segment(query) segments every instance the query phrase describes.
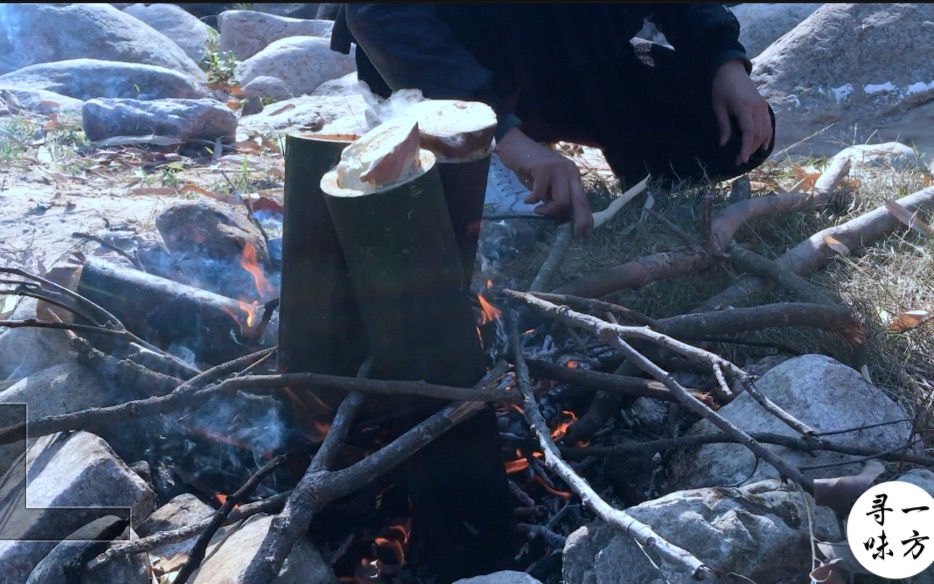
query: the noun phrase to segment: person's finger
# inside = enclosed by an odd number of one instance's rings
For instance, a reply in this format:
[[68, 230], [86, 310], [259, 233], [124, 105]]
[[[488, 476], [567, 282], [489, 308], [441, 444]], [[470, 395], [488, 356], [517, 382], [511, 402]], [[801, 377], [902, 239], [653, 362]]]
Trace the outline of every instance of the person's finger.
[[760, 123], [762, 130], [763, 139], [761, 145], [762, 148], [767, 148], [771, 142], [773, 131], [767, 103], [762, 109], [760, 116]]
[[571, 177], [570, 191], [571, 197], [570, 203], [573, 210], [574, 230], [574, 235], [577, 237], [590, 234], [593, 228], [593, 218], [586, 195], [581, 181], [579, 177]]
[[737, 165], [747, 163], [750, 156], [757, 146], [756, 137], [756, 127], [751, 113], [747, 110], [741, 110], [736, 113], [737, 120], [741, 131], [742, 141], [740, 151], [736, 161]]
[[731, 134], [731, 128], [728, 111], [725, 105], [719, 104], [714, 107], [715, 118], [720, 132], [720, 146], [724, 146], [729, 141]]
[[527, 204], [531, 204], [544, 201], [549, 187], [549, 177], [540, 173], [539, 175], [533, 177], [532, 188], [530, 194], [525, 197], [524, 202]]

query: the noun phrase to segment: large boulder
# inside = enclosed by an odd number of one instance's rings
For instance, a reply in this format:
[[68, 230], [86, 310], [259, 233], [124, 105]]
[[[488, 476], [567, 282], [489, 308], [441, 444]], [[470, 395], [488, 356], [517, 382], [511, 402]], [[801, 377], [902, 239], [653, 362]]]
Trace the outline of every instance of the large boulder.
[[833, 155], [840, 148], [839, 143], [865, 143], [871, 137], [881, 141], [897, 140], [926, 151], [934, 151], [934, 60], [906, 51], [906, 47], [928, 47], [934, 39], [934, 4], [853, 4], [826, 3], [796, 27], [767, 48], [753, 60], [752, 78], [776, 112], [776, 150], [789, 147], [834, 124], [826, 131], [789, 149], [791, 154]]
[[[866, 382], [855, 370], [823, 355], [806, 355], [786, 361], [770, 370], [755, 383], [761, 392], [790, 414], [820, 432], [839, 431], [907, 419], [905, 411], [879, 389]], [[742, 483], [777, 477], [779, 473], [765, 461], [757, 462], [756, 458], [746, 447], [736, 444], [711, 444], [678, 452], [668, 465], [672, 489], [683, 489]], [[795, 432], [773, 415], [767, 412], [745, 391], [719, 410], [719, 414], [747, 432], [776, 433], [796, 437]], [[886, 450], [907, 444], [911, 431], [910, 420], [838, 434], [830, 438], [833, 442], [849, 446], [866, 446]], [[824, 451], [812, 455], [774, 445], [765, 445], [793, 467], [842, 461], [855, 457]], [[858, 472], [858, 464], [805, 471], [805, 475], [813, 478], [837, 476]], [[690, 435], [718, 432], [710, 422], [703, 420], [691, 427]]]
[[759, 54], [776, 40], [795, 27], [822, 5], [821, 3], [745, 3], [730, 8], [740, 23], [740, 41], [746, 49], [747, 55], [751, 58]]
[[[30, 327], [19, 327], [7, 330], [0, 335], [0, 379], [20, 379], [45, 368], [71, 360], [68, 337], [64, 330]], [[38, 299], [26, 297], [19, 302], [10, 317], [11, 320], [41, 319], [38, 313]]]
[[24, 90], [13, 88], [0, 89], [0, 98], [6, 105], [6, 111], [0, 115], [15, 114], [24, 111], [29, 111], [42, 114], [61, 113], [80, 113], [84, 101], [45, 90]]
[[260, 76], [269, 76], [281, 79], [293, 95], [311, 94], [324, 82], [336, 79], [355, 71], [354, 57], [330, 50], [330, 40], [324, 38], [307, 36], [297, 36], [278, 40], [240, 64], [236, 71], [237, 78], [243, 85]]
[[155, 507], [155, 494], [146, 483], [118, 458], [104, 440], [95, 435], [83, 431], [67, 435], [57, 434], [41, 437], [0, 480], [0, 527], [3, 531], [0, 541], [0, 564], [3, 568], [3, 582], [25, 582], [40, 561], [71, 533], [94, 520], [107, 515], [125, 515], [127, 507], [132, 522], [149, 515]]
[[168, 98], [194, 99], [206, 96], [205, 90], [184, 74], [159, 66], [82, 58], [72, 60], [32, 65], [0, 76], [0, 88], [15, 90], [44, 90], [82, 100], [97, 98], [159, 99]]
[[153, 28], [107, 4], [58, 4], [21, 3], [17, 4], [0, 4], [0, 73], [7, 73], [33, 64], [83, 58], [152, 65], [167, 68], [198, 80], [204, 80], [204, 74], [195, 62], [178, 46]]
[[170, 39], [184, 51], [186, 55], [196, 63], [201, 61], [205, 49], [208, 45], [211, 32], [211, 28], [196, 17], [178, 6], [173, 4], [145, 4], [139, 3], [126, 7], [123, 12], [143, 22]]
[[153, 134], [174, 137], [184, 141], [199, 139], [213, 141], [219, 139], [233, 143], [236, 134], [237, 118], [233, 111], [224, 104], [210, 99], [193, 100], [165, 99], [146, 101], [130, 99], [93, 99], [86, 102], [82, 110], [82, 124], [88, 140], [97, 141], [116, 136], [136, 136]]
[[299, 36], [330, 37], [334, 22], [326, 20], [308, 20], [281, 16], [250, 10], [230, 10], [219, 14], [220, 51], [232, 51], [238, 60], [246, 60], [260, 52], [272, 43], [285, 38]]
[[[801, 582], [811, 564], [810, 527], [819, 541], [837, 541], [840, 537], [834, 514], [826, 507], [816, 507], [810, 495], [803, 495], [792, 485], [768, 480], [740, 488], [713, 488], [677, 492], [627, 509], [627, 514], [649, 526], [665, 540], [692, 553], [704, 563], [724, 573], [734, 572], [757, 582], [788, 584]], [[683, 567], [667, 564], [649, 552], [643, 551], [630, 536], [603, 523], [596, 523], [578, 529], [567, 538], [563, 558], [563, 581], [576, 584], [639, 584], [687, 583], [693, 580]], [[652, 555], [665, 576], [646, 557], [647, 553]], [[808, 506], [814, 518], [814, 525], [809, 527]]]
[[524, 572], [506, 570], [490, 574], [458, 580], [453, 584], [541, 584], [540, 581]]

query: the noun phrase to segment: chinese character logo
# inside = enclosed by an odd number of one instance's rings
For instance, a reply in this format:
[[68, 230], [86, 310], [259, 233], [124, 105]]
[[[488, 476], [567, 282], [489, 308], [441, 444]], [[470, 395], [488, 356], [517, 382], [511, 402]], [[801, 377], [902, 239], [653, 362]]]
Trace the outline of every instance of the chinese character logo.
[[850, 512], [847, 523], [847, 537], [850, 547], [860, 564], [870, 572], [887, 579], [900, 579], [913, 577], [928, 568], [934, 561], [934, 541], [930, 541], [934, 533], [934, 498], [918, 486], [906, 482], [892, 481], [874, 486], [861, 495]]

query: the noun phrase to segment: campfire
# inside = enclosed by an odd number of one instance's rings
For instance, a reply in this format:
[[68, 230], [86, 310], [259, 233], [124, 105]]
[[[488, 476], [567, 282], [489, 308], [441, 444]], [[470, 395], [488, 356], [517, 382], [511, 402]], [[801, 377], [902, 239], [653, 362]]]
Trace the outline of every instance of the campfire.
[[[207, 235], [189, 232], [146, 261], [116, 253], [80, 259], [79, 275], [68, 281], [3, 268], [5, 291], [41, 300], [43, 319], [19, 324], [65, 330], [80, 361], [126, 392], [122, 403], [30, 421], [30, 438], [77, 430], [96, 433], [148, 480], [160, 505], [184, 495], [212, 505], [206, 516], [126, 542], [111, 534], [71, 569], [92, 574], [133, 555], [187, 542], [181, 552], [160, 557], [156, 575], [166, 582], [198, 581], [224, 542], [260, 524], [260, 543], [250, 549], [232, 581], [250, 584], [274, 581], [307, 548], [337, 581], [357, 583], [446, 582], [516, 567], [543, 578], [555, 575], [569, 532], [596, 518], [628, 533], [653, 557], [700, 579], [716, 577], [718, 571], [617, 507], [644, 502], [660, 491], [662, 447], [647, 439], [657, 427], [606, 428], [606, 412], [642, 397], [673, 406], [659, 423], [677, 437], [680, 414], [703, 418], [812, 493], [816, 482], [761, 445], [774, 437], [750, 436], [722, 418], [716, 409], [746, 391], [813, 448], [834, 446], [760, 393], [752, 376], [719, 355], [687, 343], [702, 329], [730, 330], [745, 318], [739, 311], [696, 314], [656, 321], [622, 306], [578, 296], [511, 289], [492, 278], [471, 290], [495, 118], [485, 105], [426, 101], [410, 113], [361, 136], [289, 135], [283, 208], [265, 228], [247, 202], [248, 226], [198, 210], [219, 225], [221, 258], [206, 255]], [[848, 309], [812, 303], [782, 311], [772, 320], [832, 330], [856, 348], [866, 343], [863, 325]], [[633, 448], [634, 463], [620, 479], [591, 454], [620, 437], [652, 445]], [[25, 423], [0, 428], [0, 444], [25, 439]], [[694, 386], [666, 369], [695, 372]], [[623, 197], [627, 202], [645, 187], [645, 180]], [[185, 240], [199, 247], [181, 253]], [[270, 251], [281, 245], [281, 261]]]

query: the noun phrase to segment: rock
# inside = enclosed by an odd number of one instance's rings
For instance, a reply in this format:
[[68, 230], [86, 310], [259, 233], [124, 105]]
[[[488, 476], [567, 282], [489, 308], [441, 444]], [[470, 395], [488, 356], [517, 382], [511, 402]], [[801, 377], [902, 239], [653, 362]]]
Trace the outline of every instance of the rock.
[[302, 96], [280, 102], [266, 108], [263, 113], [240, 120], [240, 127], [245, 131], [264, 133], [271, 129], [282, 133], [303, 132], [342, 133], [363, 135], [368, 129], [365, 114], [367, 105], [357, 86], [356, 72], [325, 82], [309, 96]]
[[746, 373], [753, 376], [760, 377], [770, 370], [791, 358], [789, 355], [777, 354], [775, 355], [769, 355], [750, 363], [748, 363], [742, 368]]
[[162, 212], [155, 223], [168, 249], [173, 253], [188, 254], [220, 260], [239, 260], [247, 243], [253, 245], [259, 262], [267, 265], [269, 260], [266, 244], [258, 229], [242, 214], [230, 208], [211, 202], [202, 201], [198, 202], [177, 204]]
[[107, 4], [54, 4], [22, 3], [18, 4], [0, 4], [0, 73], [7, 73], [35, 64], [83, 58], [156, 66], [174, 71], [201, 82], [206, 77], [196, 63], [189, 58], [182, 49], [151, 27]]
[[97, 98], [120, 98], [143, 99], [178, 98], [189, 99], [205, 97], [205, 91], [183, 74], [159, 66], [87, 59], [77, 59], [34, 65], [0, 76], [0, 89], [33, 90], [45, 90], [81, 100]]
[[13, 88], [0, 89], [0, 97], [8, 106], [10, 115], [26, 110], [41, 114], [62, 113], [78, 113], [84, 105], [83, 100], [76, 99], [46, 90], [21, 90]]
[[237, 66], [236, 75], [241, 83], [245, 84], [260, 76], [271, 76], [282, 80], [285, 85], [293, 95], [311, 94], [324, 82], [341, 77], [356, 70], [353, 57], [331, 50], [329, 39], [307, 36], [297, 36], [278, 40]]
[[[263, 514], [257, 514], [248, 519], [228, 536], [221, 534], [213, 539], [201, 567], [192, 575], [191, 584], [243, 584], [243, 573], [252, 561], [269, 529], [273, 517]], [[275, 582], [279, 584], [336, 584], [337, 580], [314, 546], [302, 536], [295, 544]]]
[[934, 497], [934, 472], [926, 469], [913, 469], [898, 477], [897, 480], [913, 484], [921, 488], [933, 497]]
[[147, 517], [154, 509], [155, 493], [116, 456], [104, 440], [90, 433], [81, 431], [68, 435], [58, 434], [40, 437], [25, 454], [26, 464], [18, 463], [0, 480], [0, 514], [3, 518], [3, 537], [0, 541], [0, 562], [5, 582], [24, 582], [39, 563], [57, 544], [71, 533], [94, 520], [112, 513], [92, 507], [128, 508], [131, 518]]
[[244, 61], [252, 57], [276, 41], [290, 37], [312, 37], [329, 38], [334, 22], [326, 20], [308, 20], [286, 17], [250, 10], [228, 10], [219, 15], [218, 20], [220, 35], [220, 48], [221, 52], [232, 51], [240, 61]]
[[[138, 526], [137, 531], [140, 537], [147, 537], [161, 531], [175, 530], [209, 517], [213, 514], [214, 510], [208, 505], [193, 495], [187, 493], [175, 497], [166, 504], [158, 509], [144, 522]], [[197, 535], [187, 540], [162, 546], [149, 551], [156, 567], [163, 563], [171, 560], [180, 554], [187, 554], [196, 541]]]
[[458, 580], [453, 584], [541, 584], [541, 582], [526, 573], [516, 571], [506, 570], [486, 575]]
[[166, 36], [179, 46], [192, 61], [199, 63], [203, 57], [203, 53], [209, 42], [210, 27], [180, 7], [173, 4], [144, 4], [140, 3], [129, 6], [123, 9], [124, 13], [134, 17]]
[[[703, 562], [724, 573], [735, 572], [754, 581], [775, 584], [798, 583], [807, 571], [811, 558], [807, 510], [800, 494], [794, 486], [781, 484], [778, 480], [767, 480], [740, 488], [713, 488], [677, 492], [627, 509], [628, 514], [651, 527], [663, 538], [673, 544], [690, 551]], [[641, 584], [662, 584], [666, 581], [630, 536], [601, 522], [580, 528], [568, 536], [563, 558], [563, 581], [578, 584], [609, 584], [637, 582]], [[835, 517], [828, 508], [816, 506], [809, 494], [805, 496], [815, 519], [814, 532], [818, 541], [836, 541], [840, 537]], [[660, 566], [669, 582], [686, 584], [692, 581], [684, 568], [661, 562]]]
[[[25, 584], [68, 584], [63, 570], [65, 565], [94, 544], [93, 540], [103, 540], [119, 536], [120, 532], [114, 533], [114, 528], [119, 529], [122, 520], [115, 516], [106, 516], [95, 520], [77, 530], [68, 536], [68, 540], [84, 540], [82, 541], [62, 541], [35, 567]], [[128, 584], [149, 584], [152, 580], [152, 570], [146, 552], [129, 556], [123, 556], [94, 571], [83, 576], [81, 581], [85, 584], [109, 584], [117, 582]]]
[[[908, 418], [907, 414], [881, 390], [865, 382], [858, 372], [828, 357], [821, 355], [805, 355], [784, 362], [770, 370], [756, 382], [761, 392], [793, 416], [819, 431], [836, 431]], [[756, 465], [755, 456], [744, 447], [736, 444], [711, 444], [678, 452], [672, 459], [668, 469], [672, 488], [684, 489], [755, 481], [779, 476], [774, 468], [763, 461]], [[746, 392], [719, 410], [722, 416], [748, 432], [778, 433], [790, 436], [798, 436], [794, 431], [765, 410]], [[885, 450], [906, 444], [910, 434], [911, 422], [903, 422], [832, 436], [833, 443], [867, 446]], [[774, 445], [766, 445], [793, 467], [840, 461], [854, 457], [828, 452], [820, 452], [813, 456]], [[813, 478], [839, 476], [860, 472], [857, 464], [804, 472]], [[705, 419], [691, 427], [691, 435], [718, 431]]]
[[758, 55], [766, 48], [786, 33], [794, 28], [820, 7], [823, 3], [744, 3], [730, 8], [740, 23], [740, 41], [745, 48], [748, 57], [752, 58]]
[[[120, 398], [114, 391], [110, 390], [101, 378], [92, 370], [85, 366], [70, 360], [31, 374], [0, 393], [0, 404], [28, 404], [28, 420], [43, 416], [70, 413], [93, 407], [113, 405], [120, 402]], [[0, 445], [0, 474], [4, 473], [12, 463], [22, 452], [22, 443]], [[0, 408], [0, 428], [22, 422], [22, 409]], [[36, 439], [32, 438], [29, 443], [35, 443]]]
[[[10, 329], [0, 335], [0, 378], [21, 378], [48, 367], [71, 360], [68, 338], [64, 331], [60, 330], [28, 327]], [[25, 297], [19, 302], [10, 317], [11, 320], [39, 319], [37, 313], [38, 299]]]
[[249, 94], [257, 95], [261, 98], [266, 98], [275, 101], [281, 101], [293, 98], [293, 94], [282, 80], [275, 77], [261, 75], [242, 85], [242, 89]]
[[934, 16], [934, 4], [851, 4], [827, 3], [755, 58], [752, 78], [776, 112], [776, 150], [787, 148], [834, 123], [833, 127], [788, 151], [794, 155], [833, 155], [839, 150], [839, 143], [864, 143], [872, 136], [881, 141], [900, 141], [926, 151], [934, 150], [934, 60], [902, 57], [905, 46], [929, 46], [932, 40]]
[[634, 422], [638, 423], [641, 427], [651, 429], [665, 428], [668, 420], [668, 404], [655, 399], [640, 397], [635, 400], [630, 407], [630, 416]]
[[193, 100], [165, 99], [146, 101], [131, 99], [93, 99], [86, 102], [82, 110], [82, 123], [87, 138], [93, 142], [116, 136], [136, 136], [153, 134], [174, 137], [184, 141], [201, 140], [233, 142], [236, 136], [237, 118], [234, 112], [224, 104], [210, 99]]

